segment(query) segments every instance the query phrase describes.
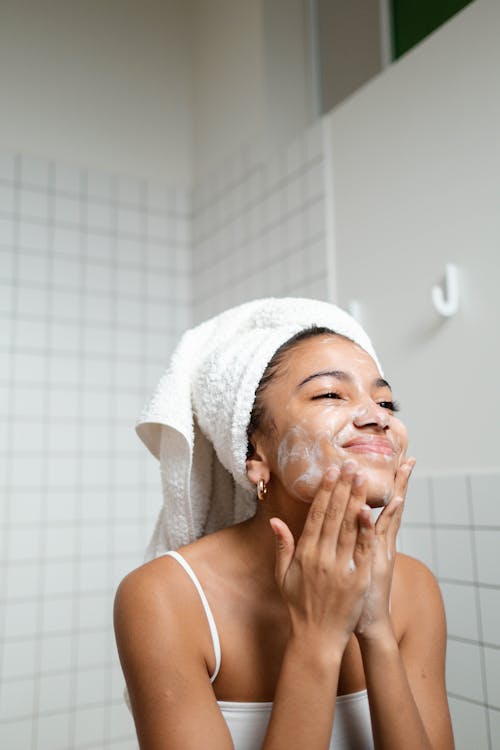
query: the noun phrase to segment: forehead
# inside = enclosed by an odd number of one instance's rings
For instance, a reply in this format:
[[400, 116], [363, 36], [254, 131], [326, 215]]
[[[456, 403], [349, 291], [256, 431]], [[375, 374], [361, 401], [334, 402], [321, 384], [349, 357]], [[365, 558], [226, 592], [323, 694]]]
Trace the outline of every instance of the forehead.
[[304, 340], [295, 345], [287, 354], [281, 375], [286, 379], [297, 380], [314, 372], [326, 369], [337, 369], [360, 375], [366, 374], [370, 379], [380, 374], [377, 367], [371, 356], [359, 345], [340, 335], [321, 334]]

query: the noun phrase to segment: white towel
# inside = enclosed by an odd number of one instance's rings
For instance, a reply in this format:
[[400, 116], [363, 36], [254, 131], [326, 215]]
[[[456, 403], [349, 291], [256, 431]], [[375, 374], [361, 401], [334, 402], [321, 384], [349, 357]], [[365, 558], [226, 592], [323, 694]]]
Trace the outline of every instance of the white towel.
[[159, 459], [163, 493], [163, 505], [145, 556], [147, 561], [168, 550], [177, 548], [211, 532], [249, 518], [255, 513], [255, 488], [246, 477], [247, 429], [257, 387], [268, 363], [277, 349], [297, 332], [314, 325], [327, 327], [353, 340], [370, 354], [382, 372], [369, 338], [359, 324], [343, 310], [329, 303], [301, 298], [269, 298], [256, 300], [228, 310], [186, 332], [181, 339], [149, 405], [144, 410], [136, 428], [139, 436], [154, 455]]

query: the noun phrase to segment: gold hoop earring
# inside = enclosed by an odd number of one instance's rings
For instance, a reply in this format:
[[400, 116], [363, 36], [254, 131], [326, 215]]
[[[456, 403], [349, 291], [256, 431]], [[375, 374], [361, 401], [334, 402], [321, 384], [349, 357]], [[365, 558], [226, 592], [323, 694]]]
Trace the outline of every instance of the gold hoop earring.
[[260, 501], [264, 501], [267, 493], [267, 486], [262, 478], [258, 480], [257, 487], [257, 494], [258, 498]]

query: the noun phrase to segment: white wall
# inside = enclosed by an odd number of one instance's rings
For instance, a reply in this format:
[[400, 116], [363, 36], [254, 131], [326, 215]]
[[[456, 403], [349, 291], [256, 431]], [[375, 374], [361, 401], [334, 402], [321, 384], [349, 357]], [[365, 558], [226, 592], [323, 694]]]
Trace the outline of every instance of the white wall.
[[192, 0], [194, 88], [193, 106], [195, 183], [205, 178], [211, 171], [218, 172], [223, 161], [234, 156], [243, 145], [264, 154], [285, 146], [311, 124], [313, 111], [306, 20], [303, 0], [210, 0]]
[[0, 131], [0, 146], [106, 170], [158, 179], [173, 184], [188, 185], [191, 181], [191, 76], [188, 14], [189, 4], [180, 0], [92, 0], [71, 3], [65, 0], [3, 0], [0, 14], [0, 97], [2, 104], [2, 125]]
[[0, 526], [2, 537], [0, 548], [0, 733], [2, 748], [42, 750], [130, 750], [137, 747], [132, 722], [122, 698], [123, 682], [112, 630], [112, 603], [118, 581], [131, 569], [139, 565], [161, 503], [158, 465], [134, 434], [134, 422], [162, 372], [174, 344], [191, 319], [191, 271], [189, 261], [190, 193], [99, 171], [71, 168], [52, 160], [0, 152]]
[[[500, 528], [500, 471], [498, 429], [500, 406], [498, 387], [500, 309], [498, 302], [500, 215], [498, 210], [500, 163], [500, 91], [498, 86], [500, 6], [495, 0], [478, 0], [338, 107], [325, 120], [325, 146], [334, 188], [327, 201], [334, 244], [337, 297], [343, 307], [353, 299], [360, 300], [364, 325], [371, 334], [388, 377], [403, 408], [401, 416], [409, 428], [411, 453], [417, 457], [417, 472], [412, 479], [399, 540], [399, 549], [424, 561], [438, 577], [446, 608], [448, 629], [447, 682], [457, 750], [491, 750], [498, 745], [500, 698], [498, 675], [500, 596], [497, 571]], [[431, 287], [439, 281], [447, 261], [457, 262], [461, 276], [461, 308], [454, 319], [441, 319], [431, 304]]]
[[382, 39], [382, 18], [385, 0], [351, 0], [347, 3], [329, 0], [318, 0], [318, 37], [321, 62], [321, 98], [322, 112], [328, 111], [378, 73], [384, 65], [384, 47], [389, 45], [389, 40]]
[[270, 296], [300, 296], [324, 299], [326, 295], [327, 267], [324, 187], [324, 161], [321, 126], [317, 123], [293, 141], [288, 148], [277, 152], [263, 162], [248, 163], [248, 154], [238, 155], [222, 164], [220, 168], [195, 189], [193, 203], [192, 226], [192, 300], [194, 321], [199, 322], [227, 308], [255, 298]]
[[261, 0], [212, 0], [208, 3], [204, 0], [193, 0], [192, 6], [193, 54], [193, 113], [195, 181], [211, 169], [218, 167], [223, 159], [237, 151], [242, 143], [253, 142], [261, 138], [263, 126], [264, 86], [262, 22]]
[[[333, 112], [328, 119], [335, 194], [335, 234], [338, 298], [344, 306], [354, 297], [362, 302], [365, 323], [377, 346], [389, 380], [393, 381], [410, 431], [412, 452], [417, 456], [420, 472], [482, 470], [499, 466], [498, 422], [500, 418], [498, 387], [500, 308], [498, 304], [498, 251], [500, 236], [499, 187], [500, 161], [500, 99], [498, 86], [500, 6], [495, 0], [478, 0]], [[448, 260], [460, 266], [462, 299], [459, 313], [452, 320], [441, 319], [431, 306], [431, 287], [439, 281]]]

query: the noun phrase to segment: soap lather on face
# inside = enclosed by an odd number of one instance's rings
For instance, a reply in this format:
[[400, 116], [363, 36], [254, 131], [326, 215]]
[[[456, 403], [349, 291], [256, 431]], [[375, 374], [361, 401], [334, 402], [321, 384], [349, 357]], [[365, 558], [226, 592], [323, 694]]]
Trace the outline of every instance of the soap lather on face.
[[339, 466], [347, 459], [354, 459], [367, 480], [368, 503], [374, 507], [387, 504], [392, 496], [395, 474], [405, 455], [407, 444], [407, 433], [403, 424], [394, 414], [391, 390], [387, 382], [382, 379], [374, 361], [364, 350], [349, 340], [337, 335], [313, 336], [301, 342], [289, 352], [286, 365], [266, 391], [266, 405], [274, 428], [269, 432], [270, 452], [275, 451], [275, 462], [272, 480], [280, 483], [290, 497], [310, 503], [326, 470], [333, 465]]

